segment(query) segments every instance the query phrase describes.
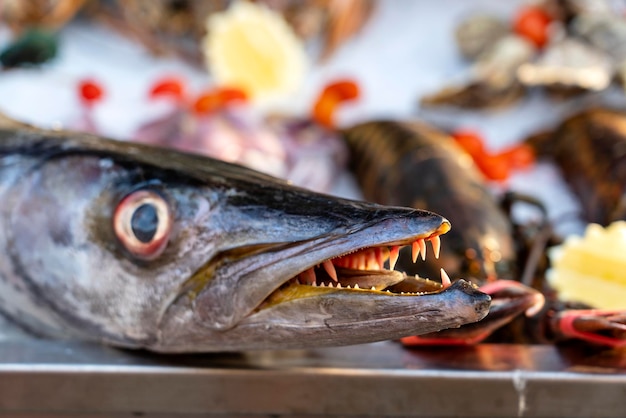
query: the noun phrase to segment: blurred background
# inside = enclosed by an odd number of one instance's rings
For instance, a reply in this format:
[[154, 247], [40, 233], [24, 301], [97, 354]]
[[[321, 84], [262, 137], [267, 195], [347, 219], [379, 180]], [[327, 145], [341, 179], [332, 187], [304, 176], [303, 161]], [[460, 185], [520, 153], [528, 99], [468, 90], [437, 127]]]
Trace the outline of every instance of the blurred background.
[[[437, 2], [351, 1], [321, 1], [293, 2], [280, 0], [254, 3], [256, 8], [270, 9], [277, 18], [287, 23], [289, 31], [270, 19], [269, 27], [276, 26], [279, 39], [278, 53], [292, 57], [284, 71], [292, 81], [269, 87], [258, 97], [255, 84], [263, 81], [237, 79], [236, 71], [255, 72], [254, 64], [223, 64], [227, 59], [214, 46], [206, 26], [233, 11], [240, 2], [218, 1], [34, 1], [26, 2], [6, 0], [1, 5], [0, 43], [4, 48], [0, 78], [0, 110], [10, 116], [39, 126], [85, 130], [124, 140], [135, 138], [140, 128], [167, 115], [172, 109], [172, 99], [150, 97], [150, 90], [162, 80], [173, 79], [195, 99], [203, 93], [223, 87], [248, 90], [244, 106], [247, 120], [277, 114], [310, 119], [317, 98], [328, 84], [344, 79], [358, 84], [359, 96], [333, 110], [335, 124], [343, 128], [358, 122], [384, 118], [422, 118], [450, 130], [469, 129], [479, 130], [487, 148], [494, 151], [522, 141], [527, 135], [552, 125], [570, 111], [571, 102], [553, 101], [535, 90], [506, 106], [497, 103], [498, 92], [491, 95], [495, 106], [464, 106], [460, 112], [447, 105], [424, 109], [419, 99], [448, 87], [470, 83], [474, 75], [472, 59], [463, 56], [456, 32], [459, 25], [478, 16], [489, 16], [498, 26], [488, 38], [496, 39], [513, 31], [514, 21], [525, 7], [543, 2], [477, 0], [469, 2], [446, 0]], [[525, 173], [512, 173], [510, 183], [513, 188], [541, 195], [555, 211], [571, 212], [576, 202], [559, 185], [559, 179], [549, 168], [541, 167], [539, 177], [531, 169]], [[331, 186], [334, 193], [358, 198], [359, 191], [339, 176]], [[101, 92], [88, 104], [79, 89], [83, 82], [93, 82]], [[272, 34], [255, 46], [265, 54], [274, 49]], [[488, 59], [509, 69], [507, 53]], [[561, 39], [563, 29], [553, 21], [546, 30]], [[267, 162], [256, 164], [275, 174], [285, 173], [280, 167], [270, 168]], [[211, 54], [217, 55], [219, 74], [212, 72]], [[282, 67], [281, 56], [269, 57], [272, 66]], [[619, 11], [620, 2], [568, 2], [573, 3], [605, 3]], [[275, 162], [270, 145], [264, 154]], [[526, 62], [537, 58], [535, 52], [526, 54]], [[542, 6], [556, 10], [557, 0]], [[538, 189], [533, 185], [540, 181], [550, 186]], [[248, 47], [240, 46], [242, 56]], [[580, 230], [580, 226], [562, 225]]]

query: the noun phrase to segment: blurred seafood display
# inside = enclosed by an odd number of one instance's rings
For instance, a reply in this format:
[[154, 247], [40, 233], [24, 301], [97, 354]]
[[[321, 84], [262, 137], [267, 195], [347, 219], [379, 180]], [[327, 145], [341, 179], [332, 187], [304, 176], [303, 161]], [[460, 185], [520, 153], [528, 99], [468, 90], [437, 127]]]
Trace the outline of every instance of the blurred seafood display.
[[343, 131], [351, 152], [351, 167], [367, 200], [388, 205], [419, 207], [443, 214], [454, 226], [441, 243], [440, 256], [435, 264], [434, 259], [423, 256], [426, 262], [414, 265], [415, 252], [404, 251], [399, 254], [398, 268], [408, 274], [436, 278], [441, 267], [455, 279], [463, 277], [484, 286], [480, 289], [492, 295], [492, 306], [487, 317], [478, 323], [467, 327], [421, 337], [419, 342], [450, 344], [456, 342], [469, 343], [481, 340], [524, 311], [534, 313], [543, 307], [543, 297], [539, 292], [513, 281], [518, 276], [517, 256], [511, 223], [488, 187], [485, 179], [474, 164], [470, 155], [461, 148], [452, 137], [424, 123], [414, 122], [376, 121], [358, 125]]
[[[350, 166], [359, 182], [366, 199], [382, 204], [418, 207], [438, 212], [449, 219], [453, 227], [441, 244], [440, 264], [455, 279], [463, 277], [471, 280], [492, 297], [492, 305], [488, 316], [478, 323], [417, 337], [405, 337], [402, 342], [407, 346], [469, 344], [486, 340], [500, 342], [552, 342], [574, 338], [617, 347], [626, 344], [625, 304], [581, 304], [585, 299], [575, 297], [567, 280], [557, 286], [558, 293], [545, 278], [548, 266], [545, 231], [552, 230], [521, 225], [511, 220], [510, 206], [521, 198], [509, 196], [500, 204], [469, 154], [449, 135], [421, 122], [376, 121], [364, 123], [343, 131], [351, 152]], [[416, 257], [416, 252], [402, 252], [397, 263], [401, 271], [420, 276], [436, 277], [434, 264], [427, 259], [418, 266], [427, 266], [417, 271], [410, 257]], [[596, 289], [600, 299], [615, 300], [612, 295], [601, 296], [608, 289], [600, 284]], [[591, 307], [616, 310], [576, 310]], [[550, 242], [558, 242], [557, 236]], [[571, 271], [560, 275], [571, 275]]]
[[[367, 20], [373, 8], [374, 1], [348, 1], [318, 0], [306, 2], [280, 1], [219, 1], [215, 2], [169, 1], [88, 2], [59, 0], [55, 2], [5, 2], [0, 5], [1, 17], [19, 38], [0, 55], [0, 62], [7, 68], [40, 64], [54, 57], [59, 46], [55, 33], [80, 11], [82, 16], [107, 24], [140, 41], [156, 54], [173, 52], [199, 62], [203, 54], [211, 73], [213, 86], [192, 98], [183, 80], [169, 76], [155, 82], [148, 96], [149, 100], [166, 103], [167, 110], [156, 118], [140, 125], [130, 137], [141, 142], [195, 152], [246, 165], [314, 190], [329, 192], [347, 157], [344, 144], [332, 130], [333, 116], [338, 103], [358, 98], [358, 88], [351, 81], [327, 86], [314, 105], [310, 117], [261, 112], [251, 103], [260, 97], [283, 96], [300, 87], [305, 71], [306, 59], [303, 41], [325, 38], [321, 56], [326, 57], [346, 39], [356, 33]], [[102, 133], [94, 118], [94, 110], [105, 97], [104, 86], [96, 80], [84, 79], [78, 83], [78, 97], [82, 107], [81, 115], [68, 123], [71, 128], [88, 133]], [[262, 59], [263, 66], [255, 62]]]
[[[334, 114], [343, 102], [358, 99], [358, 88], [352, 81], [341, 81], [329, 84], [320, 94], [310, 117], [301, 117], [277, 113], [262, 114], [250, 104], [246, 95], [242, 90], [231, 88], [208, 88], [195, 95], [191, 93], [185, 82], [179, 77], [167, 76], [155, 81], [146, 96], [147, 102], [163, 102], [166, 108], [155, 118], [142, 123], [132, 134], [130, 140], [205, 155], [229, 162], [237, 163], [286, 180], [296, 185], [320, 192], [330, 193], [336, 180], [345, 169], [347, 149], [339, 134], [332, 128]], [[101, 133], [93, 118], [93, 110], [105, 96], [104, 88], [97, 81], [86, 79], [78, 83], [77, 92], [83, 107], [81, 116], [71, 124], [72, 130], [96, 134]]]
[[[238, 1], [226, 0], [203, 2], [188, 0], [174, 2], [165, 0], [132, 0], [130, 1], [100, 2], [94, 12], [101, 18], [145, 44], [153, 53], [178, 53], [198, 59], [198, 45], [206, 34], [206, 18], [215, 13], [222, 12]], [[253, 2], [261, 4], [279, 13], [302, 40], [310, 40], [320, 37], [323, 42], [322, 56], [328, 56], [342, 43], [356, 33], [367, 21], [373, 9], [373, 0], [323, 0], [305, 1], [283, 0], [257, 0]]]
[[626, 4], [601, 0], [580, 1], [576, 0], [546, 0], [522, 6], [511, 21], [486, 13], [473, 14], [458, 24], [455, 34], [457, 48], [463, 57], [471, 62], [467, 82], [446, 87], [437, 92], [421, 97], [422, 106], [447, 106], [471, 109], [485, 109], [505, 107], [521, 99], [529, 88], [541, 88], [552, 96], [563, 97], [607, 90], [616, 81], [623, 84], [626, 74]]
[[230, 162], [235, 162], [287, 180], [297, 185], [321, 192], [329, 192], [340, 171], [342, 171], [347, 157], [345, 147], [336, 133], [322, 127], [309, 119], [275, 115], [261, 117], [243, 106], [231, 107], [206, 115], [195, 115], [182, 109], [176, 109], [164, 117], [140, 127], [133, 138], [140, 142], [169, 147], [210, 156]]
[[615, 110], [603, 108], [596, 108], [583, 111], [565, 119], [553, 131], [536, 134], [525, 141], [533, 147], [538, 155], [550, 159], [556, 163], [568, 184], [579, 199], [582, 206], [582, 215], [586, 222], [597, 223], [605, 226], [616, 220], [626, 220], [626, 204], [624, 197], [626, 186], [626, 160], [624, 156], [626, 152], [626, 112], [622, 110]]
[[[357, 98], [358, 92], [354, 91], [350, 97], [345, 96], [335, 99], [333, 93], [338, 86], [344, 90], [347, 83], [353, 90], [357, 88], [350, 82], [332, 83], [324, 89], [320, 95], [310, 118], [273, 114], [264, 115], [257, 112], [248, 104], [245, 93], [235, 89], [214, 89], [202, 92], [193, 100], [186, 96], [184, 83], [180, 79], [166, 78], [156, 82], [150, 92], [151, 99], [167, 100], [172, 108], [164, 115], [139, 127], [131, 138], [137, 141], [202, 154], [230, 162], [238, 163], [287, 180], [296, 185], [320, 192], [330, 192], [336, 179], [344, 169], [347, 158], [347, 150], [339, 135], [328, 126], [332, 123], [333, 114], [340, 102]], [[331, 105], [323, 105], [331, 100]]]
[[[7, 0], [0, 3], [0, 20], [6, 23], [18, 37], [33, 30], [43, 31], [50, 36], [77, 15], [103, 23], [142, 44], [153, 54], [178, 56], [193, 64], [201, 65], [206, 57], [202, 46], [203, 40], [208, 34], [210, 17], [226, 12], [233, 7], [253, 7], [250, 2], [239, 0], [198, 1], [188, 0], [126, 0], [122, 1], [48, 0], [23, 1]], [[321, 44], [319, 56], [323, 59], [328, 57], [345, 41], [356, 34], [368, 20], [374, 7], [374, 0], [314, 0], [310, 1], [284, 0], [257, 0], [252, 2], [277, 14], [303, 42], [316, 41]], [[45, 60], [27, 61], [28, 64], [39, 64], [54, 57], [48, 54]], [[5, 67], [10, 66], [0, 60]]]
[[548, 276], [550, 283], [559, 293], [559, 297], [564, 300], [576, 300], [597, 308], [608, 309], [623, 309], [626, 304], [626, 279], [623, 275], [623, 255], [626, 250], [626, 221], [617, 221], [605, 228], [597, 224], [589, 224], [583, 237], [574, 236], [570, 237], [560, 246], [552, 248], [549, 254], [552, 262], [552, 268]]
[[[510, 223], [468, 154], [448, 135], [424, 123], [412, 122], [376, 121], [358, 125], [344, 131], [344, 136], [350, 148], [350, 165], [367, 200], [387, 205], [419, 207], [439, 213], [451, 221], [453, 227], [442, 243], [440, 258], [435, 265], [428, 259], [418, 267], [427, 266], [428, 270], [409, 272], [428, 277], [438, 277], [439, 267], [443, 268], [454, 277], [464, 276], [478, 283], [492, 281], [497, 278], [512, 279], [516, 276], [516, 256]], [[400, 254], [399, 265], [414, 268], [408, 252]]]
[[43, 28], [51, 30], [55, 30], [60, 28], [73, 18], [80, 9], [85, 4], [85, 0], [34, 0], [26, 2], [18, 0], [4, 0], [0, 6], [0, 20], [6, 23], [13, 32], [18, 33], [34, 28]]

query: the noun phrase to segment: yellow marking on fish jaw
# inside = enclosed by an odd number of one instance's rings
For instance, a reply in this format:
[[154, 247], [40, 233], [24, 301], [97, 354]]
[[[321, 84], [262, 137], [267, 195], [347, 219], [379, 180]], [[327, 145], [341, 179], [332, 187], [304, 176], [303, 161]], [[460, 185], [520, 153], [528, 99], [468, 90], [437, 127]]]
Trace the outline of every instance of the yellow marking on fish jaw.
[[307, 285], [301, 285], [291, 284], [278, 289], [271, 294], [261, 306], [260, 309], [268, 308], [274, 306], [294, 300], [323, 295], [343, 290], [344, 289], [340, 289], [329, 287], [315, 287]]
[[190, 298], [195, 299], [198, 295], [207, 285], [212, 279], [214, 275], [215, 271], [215, 265], [211, 263], [199, 270], [186, 281], [185, 287], [189, 288], [188, 294]]

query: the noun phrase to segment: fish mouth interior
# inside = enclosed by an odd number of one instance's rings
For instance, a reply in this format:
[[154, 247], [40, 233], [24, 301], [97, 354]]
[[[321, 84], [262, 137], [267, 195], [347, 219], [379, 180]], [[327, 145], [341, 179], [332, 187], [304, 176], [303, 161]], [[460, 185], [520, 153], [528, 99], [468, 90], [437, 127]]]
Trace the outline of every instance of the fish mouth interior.
[[447, 231], [440, 230], [428, 236], [416, 238], [398, 242], [363, 248], [322, 261], [316, 265], [301, 272], [285, 282], [269, 296], [259, 308], [261, 309], [290, 300], [319, 295], [324, 293], [340, 291], [351, 292], [367, 292], [391, 296], [419, 296], [427, 294], [439, 293], [450, 286], [450, 280], [442, 268], [441, 282], [415, 276], [408, 276], [402, 272], [394, 270], [401, 247], [410, 246], [412, 250], [413, 262], [420, 262], [419, 258], [425, 261], [427, 250], [427, 242], [431, 244], [435, 257], [439, 258], [440, 240], [439, 235]]

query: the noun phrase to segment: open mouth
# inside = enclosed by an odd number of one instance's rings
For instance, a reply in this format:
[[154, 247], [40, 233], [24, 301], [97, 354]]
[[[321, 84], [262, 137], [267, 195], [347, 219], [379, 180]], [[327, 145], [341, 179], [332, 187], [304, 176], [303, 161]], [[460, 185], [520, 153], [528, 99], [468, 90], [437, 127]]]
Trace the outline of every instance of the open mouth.
[[429, 236], [417, 237], [403, 241], [360, 249], [325, 260], [301, 272], [286, 282], [269, 296], [260, 309], [292, 299], [318, 295], [330, 291], [362, 291], [395, 296], [417, 296], [441, 292], [451, 285], [451, 280], [442, 267], [440, 281], [408, 275], [394, 269], [402, 247], [411, 247], [413, 263], [427, 260], [428, 247], [432, 247], [435, 258], [439, 258], [441, 241], [440, 236], [450, 228], [445, 224]]

